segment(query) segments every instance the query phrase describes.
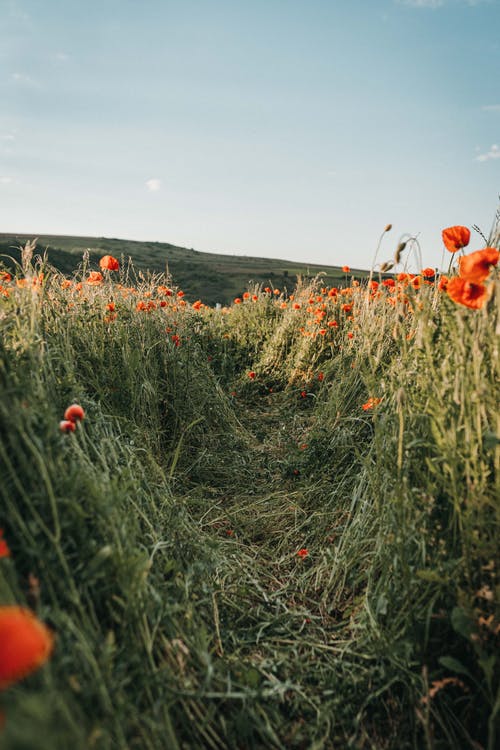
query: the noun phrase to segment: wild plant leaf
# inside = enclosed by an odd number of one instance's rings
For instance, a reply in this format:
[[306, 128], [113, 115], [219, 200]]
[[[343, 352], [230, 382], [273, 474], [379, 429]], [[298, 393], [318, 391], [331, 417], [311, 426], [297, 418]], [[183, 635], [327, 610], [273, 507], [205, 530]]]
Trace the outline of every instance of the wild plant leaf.
[[460, 674], [464, 674], [472, 678], [472, 676], [467, 668], [457, 659], [453, 657], [449, 656], [443, 656], [439, 658], [439, 663], [447, 669]]

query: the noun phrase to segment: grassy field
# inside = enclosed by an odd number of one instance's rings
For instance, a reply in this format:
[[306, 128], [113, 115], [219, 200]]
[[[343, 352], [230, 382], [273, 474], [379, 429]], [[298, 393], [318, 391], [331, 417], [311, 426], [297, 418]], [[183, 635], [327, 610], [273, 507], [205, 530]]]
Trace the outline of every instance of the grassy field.
[[[42, 255], [47, 254], [50, 263], [64, 273], [71, 274], [84, 253], [88, 251], [90, 261], [96, 263], [102, 255], [110, 254], [125, 262], [130, 258], [137, 273], [168, 273], [193, 301], [200, 298], [207, 304], [228, 304], [251, 284], [271, 285], [292, 292], [298, 278], [310, 279], [322, 272], [325, 284], [336, 285], [345, 281], [345, 275], [340, 267], [298, 263], [289, 261], [202, 252], [165, 243], [155, 242], [141, 242], [107, 238], [56, 236], [39, 236], [37, 251]], [[20, 259], [20, 249], [33, 236], [0, 234], [0, 254]], [[352, 270], [359, 279], [368, 275], [362, 270]]]
[[[500, 437], [498, 336], [500, 297], [493, 267], [478, 310], [456, 303], [445, 291], [446, 281], [426, 274], [330, 284], [323, 279], [302, 284], [287, 297], [266, 279], [222, 311], [189, 302], [167, 277], [136, 274], [126, 265], [98, 276], [86, 262], [71, 277], [35, 259], [28, 247], [13, 278], [0, 277], [0, 523], [10, 554], [0, 555], [0, 605], [29, 605], [56, 635], [53, 655], [40, 670], [0, 692], [2, 750], [133, 749], [254, 749], [495, 750], [500, 706], [498, 641], [500, 629], [498, 565]], [[83, 407], [86, 417], [67, 433], [59, 428], [67, 407], [75, 402]]]

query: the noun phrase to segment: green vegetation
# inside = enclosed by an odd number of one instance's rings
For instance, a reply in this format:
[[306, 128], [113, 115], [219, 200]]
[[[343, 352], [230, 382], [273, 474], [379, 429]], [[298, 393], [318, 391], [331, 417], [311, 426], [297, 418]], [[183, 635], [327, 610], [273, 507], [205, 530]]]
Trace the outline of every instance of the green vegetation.
[[[321, 291], [324, 281], [297, 287], [293, 300], [257, 289], [227, 312], [192, 306], [157, 290], [170, 280], [148, 276], [131, 288], [133, 273], [118, 287], [108, 271], [101, 283], [88, 284], [82, 270], [69, 282], [50, 266], [32, 266], [25, 254], [21, 284], [3, 279], [0, 300], [0, 523], [13, 555], [0, 560], [0, 603], [28, 604], [57, 634], [53, 656], [41, 670], [0, 694], [6, 721], [0, 736], [2, 750], [241, 748], [398, 750], [495, 749], [500, 705], [498, 658], [498, 573], [500, 433], [498, 410], [498, 292], [481, 311], [457, 306], [431, 281]], [[72, 434], [57, 428], [68, 404], [79, 402], [87, 414]]]
[[[331, 286], [345, 283], [345, 275], [339, 267], [301, 264], [289, 261], [201, 252], [161, 242], [141, 242], [117, 239], [88, 237], [42, 236], [38, 237], [37, 252], [43, 255], [47, 252], [49, 262], [63, 273], [72, 274], [76, 264], [88, 250], [90, 261], [97, 262], [101, 256], [109, 254], [123, 261], [132, 260], [134, 269], [138, 272], [169, 273], [192, 301], [199, 299], [208, 304], [228, 304], [251, 284], [271, 285], [283, 289], [293, 290], [298, 278], [310, 279], [322, 272], [324, 283]], [[0, 254], [20, 258], [19, 247], [33, 238], [26, 235], [9, 235], [0, 233]], [[366, 277], [366, 271], [355, 270], [357, 278]]]

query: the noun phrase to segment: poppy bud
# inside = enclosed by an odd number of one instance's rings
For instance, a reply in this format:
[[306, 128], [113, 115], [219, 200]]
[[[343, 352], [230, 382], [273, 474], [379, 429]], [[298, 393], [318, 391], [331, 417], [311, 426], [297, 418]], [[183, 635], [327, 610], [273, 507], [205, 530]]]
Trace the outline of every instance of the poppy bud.
[[395, 262], [397, 265], [400, 261], [401, 255], [405, 248], [407, 243], [405, 242], [400, 242], [396, 250], [395, 257]]

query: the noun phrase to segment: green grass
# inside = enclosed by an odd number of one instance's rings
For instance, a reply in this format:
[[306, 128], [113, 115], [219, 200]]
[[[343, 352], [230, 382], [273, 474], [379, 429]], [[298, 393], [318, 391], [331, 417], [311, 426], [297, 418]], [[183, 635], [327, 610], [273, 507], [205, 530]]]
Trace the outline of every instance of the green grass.
[[[97, 287], [62, 288], [60, 273], [47, 267], [41, 287], [5, 285], [9, 295], [0, 297], [0, 522], [13, 555], [0, 561], [0, 603], [27, 603], [56, 631], [56, 648], [47, 666], [0, 695], [6, 722], [0, 741], [5, 750], [87, 748], [355, 748], [375, 750], [495, 748], [500, 700], [498, 669], [498, 509], [500, 452], [498, 406], [498, 295], [480, 312], [458, 307], [432, 285], [403, 289], [393, 305], [360, 287], [318, 303], [315, 285], [295, 290], [301, 309], [263, 292], [225, 312], [173, 303], [144, 312], [135, 310], [138, 300], [156, 300], [157, 278], [139, 280], [136, 294], [122, 295], [110, 278]], [[57, 427], [67, 405], [76, 401], [85, 408], [86, 418], [73, 434], [62, 434]], [[116, 303], [117, 320], [107, 321], [106, 303]], [[381, 399], [372, 409], [363, 409], [369, 398]], [[39, 579], [39, 590], [30, 583], [30, 573]], [[27, 278], [41, 269], [25, 268]]]

